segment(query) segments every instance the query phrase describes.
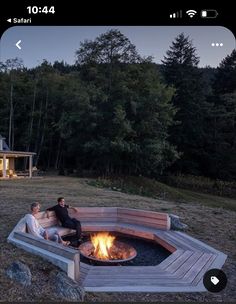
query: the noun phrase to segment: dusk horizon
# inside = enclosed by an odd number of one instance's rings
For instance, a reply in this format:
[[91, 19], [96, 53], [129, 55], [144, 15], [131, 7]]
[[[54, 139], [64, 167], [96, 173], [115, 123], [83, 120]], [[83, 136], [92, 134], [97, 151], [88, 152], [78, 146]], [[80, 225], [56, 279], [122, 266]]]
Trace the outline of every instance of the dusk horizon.
[[[138, 52], [142, 57], [152, 56], [154, 63], [160, 64], [170, 47], [172, 43], [179, 34], [184, 33], [192, 43], [195, 48], [200, 59], [198, 67], [204, 67], [208, 66], [216, 68], [224, 58], [232, 52], [235, 47], [235, 38], [231, 31], [223, 27], [217, 26], [200, 27], [200, 26], [109, 26], [48, 26], [18, 26], [8, 29], [2, 36], [0, 42], [1, 50], [0, 59], [3, 63], [8, 59], [16, 58], [21, 58], [25, 67], [29, 68], [33, 68], [41, 64], [45, 59], [52, 64], [56, 61], [63, 61], [69, 65], [75, 64], [75, 53], [80, 47], [80, 43], [88, 40], [92, 40], [111, 29], [117, 29], [129, 39], [131, 43], [135, 45]], [[17, 48], [15, 44], [21, 39], [21, 50]], [[212, 43], [219, 43], [219, 46], [212, 47]], [[224, 46], [220, 46], [221, 42]]]

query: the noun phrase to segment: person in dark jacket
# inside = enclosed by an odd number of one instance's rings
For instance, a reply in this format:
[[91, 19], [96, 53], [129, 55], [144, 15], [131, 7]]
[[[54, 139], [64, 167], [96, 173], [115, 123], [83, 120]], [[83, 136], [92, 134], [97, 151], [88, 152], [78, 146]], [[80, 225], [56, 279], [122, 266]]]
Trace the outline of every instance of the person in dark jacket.
[[68, 213], [68, 209], [74, 209], [75, 212], [78, 212], [77, 209], [71, 206], [65, 204], [65, 200], [64, 197], [59, 197], [57, 200], [58, 204], [50, 208], [46, 209], [48, 219], [49, 217], [49, 211], [54, 211], [57, 217], [61, 223], [63, 227], [64, 227], [77, 230], [76, 231], [76, 236], [79, 241], [81, 238], [81, 226], [80, 221], [74, 218], [71, 218]]

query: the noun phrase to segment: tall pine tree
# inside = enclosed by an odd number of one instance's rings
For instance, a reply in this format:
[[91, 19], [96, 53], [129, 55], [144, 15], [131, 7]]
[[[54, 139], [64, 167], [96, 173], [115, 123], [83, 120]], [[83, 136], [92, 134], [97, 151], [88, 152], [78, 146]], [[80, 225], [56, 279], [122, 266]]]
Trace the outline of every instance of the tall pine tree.
[[164, 77], [168, 85], [172, 85], [176, 89], [176, 93], [172, 100], [177, 110], [175, 118], [175, 125], [170, 128], [170, 142], [177, 147], [178, 151], [182, 153], [181, 157], [175, 164], [173, 169], [180, 172], [194, 174], [201, 174], [204, 168], [205, 156], [205, 142], [206, 136], [205, 121], [209, 108], [209, 104], [205, 101], [204, 84], [201, 72], [198, 68], [199, 58], [196, 53], [196, 49], [193, 45], [192, 41], [182, 33], [181, 33], [172, 44], [166, 54], [163, 61], [164, 66], [162, 66]]
[[211, 175], [217, 178], [231, 180], [235, 180], [236, 176], [236, 52], [235, 50], [222, 61], [217, 69], [217, 71], [213, 85], [213, 95], [214, 107], [211, 118], [211, 128], [209, 128], [209, 148], [211, 155], [209, 159], [209, 163]]

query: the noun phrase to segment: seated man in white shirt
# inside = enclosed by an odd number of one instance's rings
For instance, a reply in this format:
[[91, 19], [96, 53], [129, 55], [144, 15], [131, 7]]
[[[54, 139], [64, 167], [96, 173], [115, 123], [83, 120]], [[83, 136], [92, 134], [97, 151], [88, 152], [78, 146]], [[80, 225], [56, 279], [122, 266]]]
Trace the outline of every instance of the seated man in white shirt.
[[40, 210], [40, 204], [37, 202], [31, 204], [31, 214], [27, 214], [26, 217], [26, 222], [28, 230], [28, 232], [35, 236], [40, 238], [42, 239], [51, 240], [60, 243], [64, 245], [69, 245], [70, 242], [67, 242], [63, 241], [57, 230], [58, 229], [52, 228], [44, 229], [39, 223], [35, 216]]

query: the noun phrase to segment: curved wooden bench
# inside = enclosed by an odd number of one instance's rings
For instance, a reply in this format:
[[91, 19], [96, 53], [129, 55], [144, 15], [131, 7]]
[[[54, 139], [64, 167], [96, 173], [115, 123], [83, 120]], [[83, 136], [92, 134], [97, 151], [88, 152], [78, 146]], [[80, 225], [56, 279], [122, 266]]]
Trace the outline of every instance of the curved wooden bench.
[[17, 246], [33, 254], [38, 255], [64, 270], [70, 278], [78, 281], [80, 274], [80, 255], [78, 251], [64, 246], [51, 241], [46, 240], [36, 237], [31, 234], [27, 233], [27, 226], [25, 217], [23, 217], [17, 224], [12, 231], [8, 237], [8, 242], [12, 243]]
[[[168, 214], [144, 210], [127, 208], [115, 207], [78, 207], [76, 213], [73, 209], [69, 209], [69, 215], [73, 218], [77, 219], [81, 222], [82, 230], [85, 231], [99, 231], [103, 230], [110, 231], [114, 230], [114, 227], [118, 227], [127, 224], [127, 228], [131, 224], [130, 228], [133, 225], [140, 228], [144, 227], [149, 228], [155, 228], [159, 230], [170, 230], [170, 218]], [[39, 223], [45, 228], [52, 227], [57, 228], [59, 232], [62, 236], [73, 232], [73, 230], [62, 227], [56, 217], [55, 213], [52, 210], [49, 214], [49, 220], [47, 217], [45, 212], [40, 212], [37, 216]]]

